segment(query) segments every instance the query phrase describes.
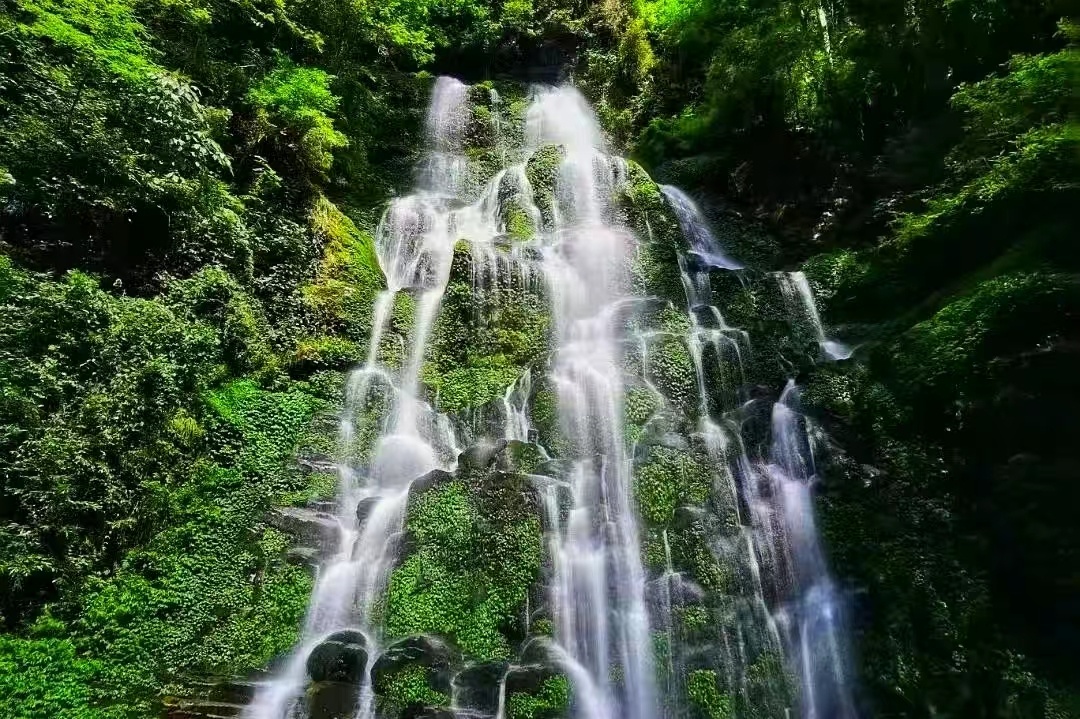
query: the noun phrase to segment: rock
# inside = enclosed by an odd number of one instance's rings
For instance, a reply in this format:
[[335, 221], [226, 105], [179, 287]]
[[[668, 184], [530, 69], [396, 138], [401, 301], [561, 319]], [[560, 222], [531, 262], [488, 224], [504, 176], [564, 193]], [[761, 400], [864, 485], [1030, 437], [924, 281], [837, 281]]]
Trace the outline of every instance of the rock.
[[266, 522], [271, 526], [294, 537], [301, 544], [308, 546], [321, 546], [324, 541], [335, 536], [338, 530], [338, 523], [332, 516], [306, 508], [290, 507], [275, 507], [270, 510], [266, 517]]
[[249, 703], [257, 692], [261, 684], [260, 682], [244, 678], [222, 678], [222, 679], [199, 682], [191, 682], [189, 686], [200, 698], [212, 702], [243, 705]]
[[413, 495], [421, 494], [431, 488], [439, 484], [453, 480], [454, 476], [451, 474], [442, 470], [436, 469], [414, 480], [410, 488], [410, 494]]
[[451, 667], [457, 657], [449, 645], [436, 637], [427, 635], [416, 635], [401, 639], [389, 645], [377, 659], [372, 669], [372, 679], [376, 686], [384, 685], [388, 678], [403, 668], [410, 665], [420, 665], [431, 669], [430, 682], [433, 689], [449, 695], [451, 691]]
[[497, 468], [504, 471], [517, 472], [527, 474], [534, 474], [550, 459], [542, 447], [534, 443], [527, 443], [516, 440], [509, 440], [503, 450], [497, 454], [496, 461]]
[[327, 553], [317, 548], [307, 547], [291, 547], [286, 552], [286, 560], [291, 563], [298, 565], [313, 567], [318, 567], [321, 561]]
[[331, 515], [335, 514], [337, 507], [336, 501], [326, 500], [314, 500], [307, 503], [306, 507], [320, 514]]
[[482, 444], [471, 446], [458, 455], [458, 464], [459, 470], [474, 469], [488, 469], [494, 462], [498, 454], [502, 452], [507, 446], [507, 440], [501, 438], [492, 444]]
[[664, 447], [672, 449], [684, 451], [689, 450], [690, 446], [686, 437], [681, 434], [674, 432], [668, 432], [659, 437], [659, 444]]
[[354, 719], [359, 705], [359, 684], [336, 681], [314, 682], [309, 688], [306, 700], [308, 719]]
[[468, 711], [473, 711], [482, 716], [493, 716], [497, 714], [501, 681], [509, 666], [506, 662], [483, 662], [468, 665], [454, 677], [453, 683], [457, 705]]
[[399, 719], [459, 719], [454, 712], [447, 709], [436, 707], [430, 707], [414, 705], [407, 708], [399, 715]]
[[246, 707], [242, 704], [197, 700], [180, 700], [176, 703], [167, 705], [164, 710], [164, 716], [168, 719], [229, 719], [240, 716]]
[[353, 630], [344, 630], [333, 634], [312, 650], [307, 659], [306, 666], [309, 675], [314, 682], [343, 682], [358, 685], [363, 677], [367, 661], [367, 639], [361, 632]]
[[356, 508], [356, 517], [359, 524], [362, 525], [366, 520], [375, 506], [380, 502], [382, 497], [367, 497], [359, 501]]
[[308, 473], [319, 473], [338, 474], [338, 463], [332, 458], [324, 455], [313, 454], [298, 458], [297, 463]]
[[546, 657], [532, 656], [533, 662], [517, 665], [513, 665], [507, 670], [505, 691], [507, 697], [515, 693], [533, 694], [539, 690], [547, 679], [563, 673], [559, 668], [549, 662]]

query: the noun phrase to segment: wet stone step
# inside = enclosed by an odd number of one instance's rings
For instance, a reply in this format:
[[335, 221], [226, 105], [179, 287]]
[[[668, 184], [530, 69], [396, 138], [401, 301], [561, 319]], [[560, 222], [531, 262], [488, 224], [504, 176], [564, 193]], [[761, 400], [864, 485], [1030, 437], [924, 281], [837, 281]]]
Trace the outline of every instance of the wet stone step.
[[266, 515], [266, 522], [271, 526], [294, 537], [301, 546], [321, 546], [328, 540], [332, 540], [337, 534], [339, 526], [337, 521], [331, 514], [304, 507], [275, 507]]
[[164, 715], [167, 719], [227, 719], [240, 716], [245, 708], [245, 704], [198, 700], [179, 700], [177, 703], [166, 707]]
[[332, 458], [325, 455], [309, 455], [298, 457], [297, 462], [303, 470], [309, 473], [315, 473], [338, 474], [339, 470], [339, 464]]

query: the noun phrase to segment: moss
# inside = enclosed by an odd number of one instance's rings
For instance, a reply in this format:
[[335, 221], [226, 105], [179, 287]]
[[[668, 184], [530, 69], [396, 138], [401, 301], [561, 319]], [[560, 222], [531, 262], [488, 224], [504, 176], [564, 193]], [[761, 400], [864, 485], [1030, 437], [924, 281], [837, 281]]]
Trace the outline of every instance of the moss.
[[556, 455], [564, 454], [567, 443], [561, 432], [558, 411], [558, 398], [555, 392], [545, 385], [541, 385], [534, 392], [529, 405], [529, 417], [538, 433], [540, 444]]
[[1039, 273], [1018, 273], [997, 277], [980, 283], [942, 308], [929, 319], [914, 326], [896, 341], [892, 347], [901, 377], [913, 387], [948, 387], [951, 391], [962, 390], [988, 378], [994, 367], [992, 359], [1010, 348], [1038, 346], [1053, 330], [1056, 315], [1066, 308], [1080, 308], [1080, 294], [1072, 277]]
[[490, 362], [482, 361], [475, 365], [452, 369], [442, 374], [435, 372], [432, 365], [425, 365], [424, 382], [435, 391], [437, 405], [441, 411], [457, 412], [469, 407], [479, 406], [504, 395], [506, 390], [519, 376], [520, 369], [512, 365], [502, 364], [505, 360], [495, 356]]
[[722, 563], [713, 552], [709, 543], [713, 533], [708, 531], [700, 519], [688, 524], [669, 530], [668, 537], [674, 568], [678, 571], [683, 572], [696, 581], [704, 588], [717, 594], [730, 592], [732, 587], [734, 567], [726, 562]]
[[658, 526], [669, 526], [673, 520], [676, 507], [687, 505], [701, 506], [708, 499], [711, 488], [711, 479], [708, 469], [707, 458], [694, 456], [690, 451], [657, 446], [649, 448], [648, 460], [635, 470], [635, 493], [640, 515], [647, 523]]
[[373, 239], [361, 230], [329, 200], [320, 196], [314, 204], [309, 220], [313, 232], [324, 245], [323, 255], [314, 281], [301, 289], [305, 299], [325, 328], [344, 332], [350, 339], [359, 342], [364, 340], [369, 332], [374, 301], [379, 291], [385, 287], [385, 280], [378, 262]]
[[648, 366], [648, 378], [665, 397], [676, 407], [689, 414], [693, 414], [697, 408], [697, 378], [696, 371], [687, 341], [684, 336], [664, 333], [655, 337], [649, 347]]
[[527, 483], [520, 475], [499, 474], [496, 478], [478, 470], [465, 477], [431, 487], [410, 501], [407, 525], [414, 549], [392, 574], [386, 599], [385, 626], [391, 637], [420, 633], [436, 633], [451, 639], [468, 657], [485, 660], [509, 658], [512, 629], [520, 624], [529, 590], [538, 577], [541, 560], [542, 531], [537, 508], [528, 498]]
[[554, 637], [554, 627], [552, 621], [546, 618], [541, 618], [533, 622], [530, 627], [530, 633], [534, 636]]
[[731, 696], [721, 691], [719, 684], [719, 678], [715, 670], [694, 670], [688, 675], [686, 684], [687, 696], [696, 716], [702, 719], [732, 719], [736, 716], [734, 703]]
[[548, 307], [538, 288], [525, 286], [509, 273], [502, 273], [496, 287], [480, 283], [475, 288], [472, 283], [472, 257], [467, 244], [461, 243], [455, 251], [453, 279], [446, 288], [440, 313], [433, 328], [423, 368], [423, 381], [442, 410], [456, 411], [485, 404], [502, 396], [507, 388], [528, 368], [546, 355], [549, 318]]
[[683, 632], [690, 635], [701, 633], [710, 625], [711, 620], [710, 611], [704, 606], [696, 605], [681, 607], [676, 609], [676, 617]]
[[407, 336], [413, 330], [416, 307], [415, 299], [406, 291], [402, 290], [397, 292], [394, 298], [391, 315], [391, 322], [393, 330], [403, 336]]
[[361, 358], [361, 351], [355, 342], [344, 338], [331, 336], [320, 336], [303, 339], [299, 342], [290, 359], [290, 364], [294, 371], [303, 374], [320, 369], [345, 369], [357, 363]]
[[506, 232], [511, 238], [519, 240], [527, 240], [532, 238], [536, 232], [532, 219], [529, 215], [520, 205], [515, 202], [508, 205], [504, 212], [504, 219]]
[[643, 427], [657, 410], [661, 409], [662, 399], [648, 387], [633, 387], [626, 394], [624, 402], [624, 431], [628, 442], [632, 444], [639, 439]]
[[380, 709], [383, 713], [392, 716], [411, 706], [419, 705], [428, 707], [449, 706], [450, 697], [432, 687], [429, 677], [430, 671], [427, 667], [417, 664], [411, 664], [388, 676], [382, 677], [375, 688]]
[[505, 463], [510, 470], [524, 474], [534, 474], [546, 458], [540, 448], [535, 444], [511, 440], [503, 451], [500, 458], [500, 465]]
[[785, 714], [795, 698], [793, 678], [785, 667], [783, 658], [775, 653], [766, 651], [758, 655], [746, 670], [744, 691], [736, 698], [737, 715], [764, 719]]
[[629, 227], [633, 230], [639, 241], [639, 250], [632, 262], [631, 271], [636, 291], [642, 294], [663, 297], [681, 306], [685, 302], [678, 262], [678, 254], [686, 245], [677, 219], [658, 186], [637, 163], [628, 160], [626, 181], [614, 195], [615, 205], [621, 210]]
[[526, 177], [533, 191], [534, 202], [540, 211], [545, 227], [551, 227], [553, 221], [557, 184], [560, 169], [566, 151], [559, 145], [547, 145], [536, 150], [528, 160], [526, 166]]
[[663, 538], [658, 530], [652, 529], [647, 531], [642, 543], [642, 559], [644, 566], [652, 570], [661, 572], [667, 569], [667, 554], [664, 545]]
[[534, 694], [519, 693], [512, 693], [507, 700], [507, 719], [555, 719], [566, 715], [569, 710], [570, 694], [570, 685], [568, 679], [564, 676], [548, 677]]
[[337, 475], [333, 473], [321, 472], [313, 472], [307, 476], [307, 484], [300, 490], [284, 493], [274, 500], [274, 505], [287, 506], [305, 506], [314, 502], [331, 501], [336, 497], [339, 483]]

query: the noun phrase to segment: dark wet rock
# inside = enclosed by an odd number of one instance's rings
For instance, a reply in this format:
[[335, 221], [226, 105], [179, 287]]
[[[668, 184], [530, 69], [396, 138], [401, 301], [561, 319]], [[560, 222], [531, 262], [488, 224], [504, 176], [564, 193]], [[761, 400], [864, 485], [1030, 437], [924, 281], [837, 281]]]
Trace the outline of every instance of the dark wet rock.
[[315, 648], [308, 657], [306, 664], [308, 674], [314, 682], [342, 682], [358, 684], [363, 677], [367, 661], [367, 640], [361, 632], [352, 630], [344, 630], [333, 634]]
[[359, 705], [359, 684], [336, 681], [314, 682], [309, 688], [306, 700], [309, 719], [354, 719]]
[[410, 490], [410, 494], [415, 495], [422, 493], [435, 486], [453, 480], [454, 475], [442, 470], [435, 469], [420, 477], [413, 481]]
[[291, 507], [275, 507], [270, 510], [266, 517], [266, 522], [271, 526], [294, 537], [299, 544], [310, 546], [320, 546], [326, 539], [331, 538], [337, 533], [338, 527], [337, 521], [330, 515], [307, 508]]
[[383, 686], [389, 678], [407, 666], [416, 665], [427, 667], [431, 670], [429, 677], [430, 684], [433, 689], [449, 695], [451, 691], [452, 665], [456, 662], [456, 654], [449, 645], [436, 637], [425, 635], [416, 635], [401, 639], [389, 645], [379, 656], [372, 669], [372, 679], [376, 686]]
[[535, 473], [541, 475], [556, 478], [560, 478], [564, 476], [566, 472], [566, 461], [553, 458], [546, 460], [539, 465]]
[[492, 443], [479, 444], [469, 447], [460, 454], [458, 458], [459, 469], [487, 469], [495, 462], [497, 455], [506, 448], [507, 442], [504, 438]]
[[226, 678], [214, 679], [203, 681], [187, 682], [193, 694], [203, 700], [220, 703], [245, 705], [251, 701], [262, 683], [253, 679], [233, 677]]
[[168, 719], [229, 719], [240, 716], [246, 705], [241, 704], [203, 700], [184, 700], [167, 704], [164, 709], [164, 716]]
[[366, 497], [358, 502], [356, 509], [356, 515], [357, 521], [361, 526], [366, 520], [375, 506], [383, 498], [379, 497]]
[[454, 677], [453, 684], [458, 705], [468, 711], [474, 711], [481, 715], [494, 716], [498, 710], [500, 685], [509, 665], [505, 662], [482, 662], [468, 665]]
[[318, 548], [308, 547], [291, 547], [286, 552], [286, 560], [291, 563], [302, 566], [317, 567], [326, 555], [326, 552]]
[[399, 719], [461, 719], [460, 717], [456, 717], [454, 712], [444, 708], [413, 705], [403, 710], [399, 716]]
[[563, 673], [558, 667], [548, 661], [547, 656], [534, 656], [535, 661], [531, 663], [525, 663], [511, 666], [508, 670], [506, 677], [506, 697], [518, 693], [533, 694], [537, 692], [549, 678], [559, 675]]
[[689, 450], [690, 446], [689, 442], [686, 437], [681, 434], [674, 432], [668, 432], [659, 437], [659, 444], [664, 447], [677, 450]]

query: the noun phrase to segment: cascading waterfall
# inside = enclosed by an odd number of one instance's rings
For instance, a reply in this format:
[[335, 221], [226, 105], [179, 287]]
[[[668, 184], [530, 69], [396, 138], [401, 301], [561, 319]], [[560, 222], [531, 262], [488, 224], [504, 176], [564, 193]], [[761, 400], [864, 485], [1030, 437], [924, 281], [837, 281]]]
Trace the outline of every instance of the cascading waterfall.
[[[249, 719], [280, 719], [305, 714], [301, 699], [308, 657], [322, 641], [340, 631], [359, 630], [365, 639], [367, 659], [357, 715], [361, 719], [374, 715], [371, 669], [378, 652], [380, 628], [371, 624], [372, 608], [383, 592], [397, 556], [397, 540], [402, 531], [411, 482], [435, 468], [451, 469], [458, 453], [457, 440], [446, 417], [433, 411], [418, 394], [420, 369], [450, 271], [454, 245], [461, 235], [489, 240], [499, 234], [490, 196], [498, 191], [498, 182], [474, 203], [468, 204], [472, 183], [462, 146], [467, 107], [467, 86], [450, 78], [440, 78], [435, 87], [427, 121], [429, 151], [421, 165], [415, 194], [393, 200], [377, 230], [377, 253], [389, 288], [376, 299], [367, 361], [349, 377], [339, 442], [346, 460], [339, 465], [340, 480], [337, 522], [340, 527], [336, 553], [320, 568], [303, 631], [303, 640], [277, 678], [265, 685], [246, 710]], [[416, 311], [406, 361], [396, 377], [380, 362], [379, 354], [395, 295], [403, 290], [416, 295]], [[359, 424], [371, 421], [370, 410], [381, 411], [379, 436], [363, 472], [350, 457]]]
[[[631, 467], [622, 431], [623, 386], [621, 321], [630, 306], [626, 265], [634, 244], [634, 235], [614, 221], [610, 198], [625, 173], [623, 160], [603, 154], [603, 136], [591, 109], [576, 89], [560, 88], [537, 91], [526, 121], [526, 136], [532, 145], [560, 144], [565, 150], [557, 180], [554, 230], [542, 262], [551, 295], [555, 325], [555, 359], [550, 373], [558, 392], [560, 421], [564, 434], [575, 439], [570, 474], [572, 501], [569, 516], [552, 545], [555, 574], [552, 590], [557, 639], [573, 670], [590, 681], [575, 684], [578, 712], [585, 719], [616, 717], [644, 719], [658, 715], [651, 656], [649, 622], [645, 601], [645, 574], [640, 560], [638, 528], [631, 500]], [[613, 686], [610, 676], [613, 662], [623, 669], [622, 687]]]
[[[358, 683], [357, 719], [376, 716], [373, 667], [387, 638], [375, 617], [400, 553], [410, 493], [416, 479], [434, 470], [454, 471], [462, 439], [544, 442], [533, 422], [533, 402], [541, 384], [554, 391], [560, 437], [557, 475], [529, 474], [543, 514], [547, 568], [546, 605], [539, 616], [550, 617], [554, 636], [524, 641], [522, 656], [536, 648], [569, 680], [576, 719], [681, 719], [687, 715], [685, 672], [714, 669], [725, 692], [764, 708], [754, 716], [784, 716], [794, 704], [803, 719], [854, 718], [843, 639], [840, 594], [829, 576], [814, 522], [810, 491], [817, 472], [793, 381], [773, 405], [765, 449], [748, 446], [739, 429], [748, 408], [746, 360], [754, 351], [751, 334], [728, 323], [712, 297], [715, 273], [741, 273], [691, 198], [673, 186], [659, 189], [685, 245], [676, 258], [686, 306], [685, 342], [696, 383], [696, 406], [686, 409], [694, 423], [678, 441], [662, 436], [660, 446], [700, 445], [713, 477], [713, 493], [731, 510], [731, 529], [717, 534], [708, 549], [735, 579], [722, 600], [714, 643], [692, 650], [682, 647], [676, 615], [704, 593], [677, 568], [667, 528], [659, 531], [663, 566], [647, 569], [643, 557], [648, 530], [639, 518], [634, 483], [643, 448], [626, 432], [627, 395], [642, 390], [665, 406], [674, 404], [650, 381], [651, 343], [673, 333], [642, 327], [642, 318], [663, 301], [634, 290], [634, 268], [652, 226], [632, 231], [616, 196], [628, 187], [631, 163], [607, 153], [604, 135], [588, 102], [573, 88], [535, 88], [520, 122], [519, 144], [507, 144], [515, 128], [499, 115], [503, 101], [491, 90], [496, 151], [504, 167], [483, 177], [466, 153], [470, 88], [448, 77], [435, 83], [427, 120], [427, 153], [419, 165], [415, 192], [391, 201], [377, 231], [377, 253], [388, 287], [375, 300], [368, 356], [349, 376], [340, 430], [341, 453], [335, 546], [320, 568], [299, 643], [273, 680], [262, 686], [244, 714], [249, 719], [312, 718], [304, 693], [312, 652], [329, 639], [362, 643], [366, 663]], [[462, 239], [468, 241], [468, 278], [475, 299], [520, 287], [545, 297], [551, 309], [550, 357], [539, 356], [489, 405], [452, 420], [426, 403], [421, 376]], [[825, 359], [844, 359], [851, 351], [826, 337], [807, 280], [801, 273], [774, 273], [795, 322], [809, 322]], [[510, 678], [523, 667], [511, 663], [493, 675], [491, 707], [473, 708], [456, 678], [451, 685], [450, 709], [456, 716], [508, 718]], [[781, 655], [797, 680], [797, 700], [778, 690], [776, 700], [755, 695], [753, 661]], [[532, 156], [558, 146], [551, 198], [542, 212], [527, 170]], [[405, 294], [414, 308], [406, 347], [389, 344], [395, 302]], [[707, 507], [685, 507], [686, 522], [707, 524]], [[507, 221], [508, 207], [520, 213], [528, 238]], [[480, 328], [499, 321], [477, 311], [472, 323]], [[667, 644], [667, 655], [653, 657], [658, 636]], [[524, 631], [530, 633], [530, 609], [526, 600]]]
[[[770, 442], [767, 452], [757, 463], [751, 460], [740, 440], [724, 428], [718, 415], [737, 409], [731, 405], [710, 411], [703, 348], [711, 344], [720, 365], [726, 359], [722, 349], [727, 347], [740, 375], [743, 371], [740, 339], [749, 346], [750, 338], [727, 325], [718, 308], [710, 306], [709, 270], [737, 270], [740, 266], [721, 252], [700, 211], [687, 195], [674, 187], [664, 187], [691, 249], [679, 259], [691, 321], [690, 342], [702, 404], [700, 431], [713, 458], [731, 461], [731, 496], [749, 508], [744, 536], [752, 595], [765, 625], [764, 639], [780, 644], [798, 678], [798, 710], [803, 719], [851, 719], [857, 715], [851, 693], [843, 639], [840, 596], [828, 572], [815, 523], [811, 487], [817, 478], [806, 420], [797, 411], [797, 386], [790, 379], [771, 409]], [[828, 341], [805, 273], [775, 273], [788, 310], [797, 321], [808, 320], [816, 340], [828, 360], [846, 359], [852, 352], [840, 342]], [[711, 317], [713, 328], [703, 326], [700, 317]], [[728, 662], [739, 660], [728, 651]]]

